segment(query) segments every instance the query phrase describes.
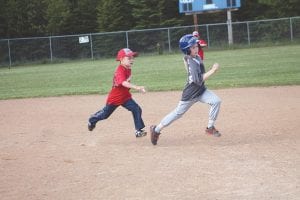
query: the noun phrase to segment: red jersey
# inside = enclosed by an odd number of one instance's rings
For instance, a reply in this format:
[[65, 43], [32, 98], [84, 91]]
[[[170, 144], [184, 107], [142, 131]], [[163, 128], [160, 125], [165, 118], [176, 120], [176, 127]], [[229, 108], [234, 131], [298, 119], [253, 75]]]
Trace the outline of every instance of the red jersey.
[[200, 47], [199, 46], [198, 54], [203, 62], [204, 59], [204, 52], [202, 48]]
[[202, 48], [202, 47], [206, 47], [207, 45], [207, 43], [203, 40], [199, 40], [198, 44], [199, 48], [198, 54], [203, 62], [204, 58], [204, 52]]
[[113, 81], [113, 85], [111, 90], [107, 98], [107, 104], [117, 105], [121, 105], [131, 98], [131, 93], [129, 92], [130, 88], [124, 87], [122, 84], [122, 82], [126, 81], [130, 82], [131, 73], [131, 69], [125, 68], [124, 66], [120, 65], [119, 65], [116, 70], [114, 74]]

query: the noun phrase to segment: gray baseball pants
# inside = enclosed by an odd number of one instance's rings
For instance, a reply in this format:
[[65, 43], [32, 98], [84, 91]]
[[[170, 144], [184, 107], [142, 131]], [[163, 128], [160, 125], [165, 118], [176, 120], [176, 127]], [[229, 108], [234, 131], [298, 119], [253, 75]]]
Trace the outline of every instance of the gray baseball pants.
[[173, 111], [163, 118], [161, 122], [160, 123], [165, 127], [169, 125], [176, 120], [182, 117], [185, 112], [189, 110], [189, 109], [194, 103], [199, 102], [205, 103], [210, 105], [211, 107], [209, 113], [209, 120], [211, 120], [215, 121], [217, 118], [220, 108], [221, 103], [221, 99], [213, 92], [207, 89], [206, 89], [202, 95], [190, 101], [180, 101], [177, 106]]

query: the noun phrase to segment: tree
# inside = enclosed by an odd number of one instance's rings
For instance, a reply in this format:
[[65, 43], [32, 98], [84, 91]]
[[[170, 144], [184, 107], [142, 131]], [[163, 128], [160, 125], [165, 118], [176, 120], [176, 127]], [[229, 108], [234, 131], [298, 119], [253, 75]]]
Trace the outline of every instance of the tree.
[[7, 20], [7, 1], [5, 0], [0, 0], [0, 6], [1, 4], [0, 9], [0, 38], [8, 37], [7, 36], [7, 30], [8, 26], [7, 22], [6, 18]]
[[62, 31], [66, 34], [75, 34], [86, 33], [95, 32], [97, 29], [97, 9], [96, 9], [98, 1], [96, 0], [80, 0], [82, 1], [74, 0], [69, 0], [68, 3], [69, 12], [67, 16], [65, 16], [65, 23], [63, 27], [62, 26]]
[[99, 2], [97, 9], [97, 14], [98, 29], [100, 32], [107, 31], [116, 31], [127, 30], [131, 29], [134, 25], [134, 20], [132, 16], [132, 10], [131, 6], [127, 0], [123, 1], [115, 0], [106, 1], [108, 0], [103, 0]]
[[278, 0], [258, 0], [259, 4], [266, 5], [267, 9], [267, 13], [266, 11], [263, 16], [267, 18], [273, 18], [283, 17], [287, 17], [298, 16], [300, 12], [300, 1], [298, 0], [284, 0], [286, 1]]
[[[97, 13], [96, 9], [98, 0], [80, 0], [82, 1], [74, 0], [52, 0], [52, 4], [54, 4], [49, 12], [50, 13], [54, 13], [55, 17], [55, 9], [58, 8], [58, 14], [56, 19], [53, 19], [53, 22], [59, 21], [58, 27], [57, 25], [60, 34], [75, 34], [95, 32], [97, 29], [97, 19], [96, 15]], [[57, 32], [58, 31], [52, 28], [56, 27], [54, 22], [50, 27]], [[60, 4], [55, 5], [56, 1]]]
[[79, 5], [81, 9], [80, 16], [80, 20], [79, 22], [82, 28], [82, 33], [93, 33], [98, 31], [97, 11], [98, 2], [100, 1], [96, 0], [83, 0], [85, 1], [80, 1]]
[[185, 19], [189, 20], [188, 19], [189, 17], [180, 14], [179, 11], [178, 4], [178, 0], [162, 0], [160, 5], [161, 7], [161, 15], [160, 19], [161, 19], [160, 23], [160, 27], [181, 26], [183, 24]]
[[50, 0], [48, 3], [47, 16], [48, 22], [47, 26], [47, 30], [48, 34], [52, 35], [56, 35], [63, 34], [63, 26], [65, 26], [67, 17], [68, 16], [70, 15], [70, 9], [69, 9], [67, 1], [63, 0]]
[[25, 1], [10, 0], [7, 4], [7, 37], [23, 37], [42, 36], [45, 34], [47, 21], [46, 18], [46, 6], [47, 8], [46, 0], [23, 0]]
[[130, 3], [133, 7], [132, 14], [136, 23], [134, 27], [138, 29], [151, 28], [155, 28], [160, 27], [160, 25], [162, 21], [162, 13], [164, 2], [163, 0], [150, 0], [152, 1], [144, 0], [129, 0]]
[[253, 20], [257, 19], [261, 19], [265, 18], [263, 16], [266, 11], [267, 9], [268, 11], [268, 7], [264, 4], [259, 3], [259, 0], [250, 0], [252, 1], [246, 0], [241, 0], [241, 8], [237, 11], [232, 12], [232, 16], [234, 20], [241, 21]]
[[[116, 0], [37, 0], [0, 0], [0, 37], [10, 38], [13, 37], [27, 37], [51, 35], [74, 34], [110, 31], [120, 31], [134, 29], [154, 28], [187, 25], [193, 25], [193, 15], [188, 15], [180, 14], [178, 10], [178, 0], [126, 0], [122, 1]], [[241, 0], [241, 8], [237, 11], [232, 12], [232, 17], [233, 21], [240, 21], [273, 18], [298, 16], [300, 12], [300, 0]], [[203, 24], [221, 22], [226, 22], [226, 11], [221, 12], [197, 15], [199, 24]]]

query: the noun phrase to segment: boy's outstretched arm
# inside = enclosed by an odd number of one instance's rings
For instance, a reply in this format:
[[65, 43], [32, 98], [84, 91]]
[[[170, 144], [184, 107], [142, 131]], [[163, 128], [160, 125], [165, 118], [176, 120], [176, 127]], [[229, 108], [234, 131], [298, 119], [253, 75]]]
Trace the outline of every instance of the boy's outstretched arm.
[[143, 93], [147, 92], [146, 91], [144, 86], [138, 86], [131, 83], [127, 81], [123, 81], [122, 84], [123, 86], [129, 88], [137, 90]]

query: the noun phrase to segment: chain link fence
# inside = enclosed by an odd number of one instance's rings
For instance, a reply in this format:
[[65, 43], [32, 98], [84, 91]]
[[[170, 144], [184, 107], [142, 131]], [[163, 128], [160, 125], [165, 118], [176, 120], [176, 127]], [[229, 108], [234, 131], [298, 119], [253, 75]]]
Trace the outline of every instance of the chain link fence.
[[[98, 33], [77, 35], [54, 36], [44, 37], [5, 39], [0, 39], [0, 67], [37, 62], [41, 63], [54, 62], [62, 60], [83, 59], [97, 59], [110, 57], [114, 57], [117, 51], [122, 48], [127, 47], [139, 52], [147, 54], [170, 53], [179, 51], [178, 46], [178, 41], [181, 36], [195, 30], [195, 26], [183, 26], [179, 27], [175, 27], [152, 29], [123, 31], [117, 32]], [[286, 18], [266, 20], [239, 22], [232, 22], [233, 44], [229, 46], [228, 37], [228, 24], [224, 23], [200, 25], [196, 27], [200, 34], [202, 39], [206, 40], [210, 48], [229, 48], [232, 46], [261, 46], [285, 43], [293, 43], [300, 42], [300, 17], [294, 17], [290, 18]]]

